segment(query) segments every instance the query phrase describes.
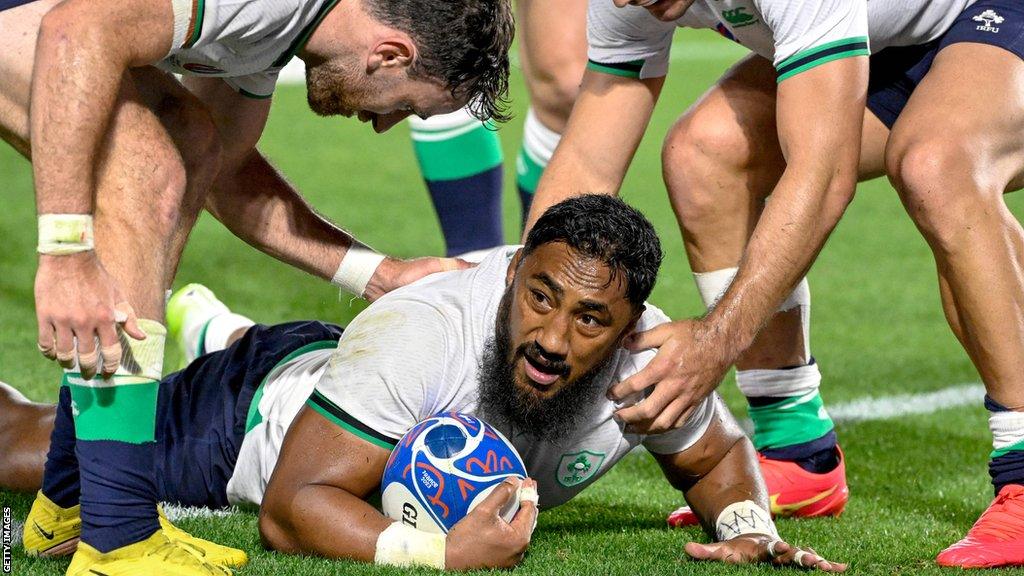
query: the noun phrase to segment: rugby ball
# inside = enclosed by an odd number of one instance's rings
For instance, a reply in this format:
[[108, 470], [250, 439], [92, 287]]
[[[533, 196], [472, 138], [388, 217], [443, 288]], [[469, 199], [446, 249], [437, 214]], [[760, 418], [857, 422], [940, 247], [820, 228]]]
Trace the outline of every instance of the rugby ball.
[[[521, 458], [513, 446], [500, 432], [481, 420], [467, 414], [447, 412], [423, 420], [405, 434], [391, 453], [382, 478], [382, 511], [388, 517], [427, 532], [446, 533], [488, 495], [496, 486], [509, 477], [526, 478], [526, 470]], [[518, 494], [500, 513], [509, 522], [518, 510]]]

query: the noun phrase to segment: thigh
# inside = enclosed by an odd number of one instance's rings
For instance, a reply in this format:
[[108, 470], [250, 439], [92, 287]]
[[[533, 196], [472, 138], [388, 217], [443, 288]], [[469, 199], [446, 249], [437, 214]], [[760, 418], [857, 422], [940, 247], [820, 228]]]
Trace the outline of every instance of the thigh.
[[3, 40], [0, 44], [0, 138], [6, 141], [26, 157], [29, 155], [29, 129], [28, 120], [29, 98], [35, 47], [39, 25], [43, 17], [59, 0], [36, 0], [36, 1], [0, 12], [0, 30], [3, 34]]
[[889, 149], [889, 156], [897, 156], [913, 146], [928, 143], [940, 143], [973, 169], [971, 175], [981, 187], [1001, 191], [1020, 187], [1024, 182], [1021, 176], [1024, 165], [1024, 59], [1008, 51], [993, 45], [963, 42], [949, 45], [939, 52], [929, 72], [915, 90], [893, 128]]
[[521, 65], [531, 99], [543, 124], [551, 128], [561, 128], [570, 111], [587, 62], [586, 18], [587, 4], [585, 0], [520, 0], [516, 3]]

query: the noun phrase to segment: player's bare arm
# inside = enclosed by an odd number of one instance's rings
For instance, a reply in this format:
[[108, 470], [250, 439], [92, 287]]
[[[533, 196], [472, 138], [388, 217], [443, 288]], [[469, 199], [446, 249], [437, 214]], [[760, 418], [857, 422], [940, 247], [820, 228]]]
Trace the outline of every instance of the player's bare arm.
[[617, 194], [623, 179], [646, 129], [664, 81], [663, 77], [642, 80], [624, 77], [588, 69], [584, 75], [580, 91], [562, 139], [540, 181], [523, 233], [524, 239], [536, 221], [548, 208], [567, 198], [587, 193]]
[[632, 5], [644, 7], [653, 15], [660, 20], [665, 21], [673, 21], [681, 17], [692, 4], [695, 0], [613, 0], [617, 7], [623, 7], [627, 5]]
[[769, 317], [804, 275], [852, 199], [855, 187], [868, 69], [866, 56], [837, 60], [786, 79], [779, 85], [777, 111], [779, 138], [787, 166], [751, 236], [734, 282], [704, 319], [678, 321], [638, 335], [627, 344], [633, 349], [659, 348], [658, 356], [641, 372], [613, 387], [611, 397], [623, 397], [632, 391], [658, 385], [645, 403], [622, 410], [618, 415], [629, 424], [647, 432], [663, 431], [680, 425], [690, 407], [718, 385], [729, 366], [748, 347]]
[[845, 564], [831, 562], [818, 555], [812, 549], [795, 547], [775, 536], [754, 531], [723, 540], [717, 525], [723, 512], [737, 503], [751, 502], [762, 509], [758, 511], [767, 519], [768, 501], [767, 492], [758, 467], [756, 454], [750, 441], [742, 431], [720, 399], [716, 399], [718, 416], [712, 420], [707, 430], [698, 442], [684, 451], [673, 454], [653, 454], [669, 482], [683, 493], [700, 519], [705, 530], [716, 542], [709, 544], [690, 542], [685, 545], [685, 552], [694, 559], [738, 563], [770, 562], [781, 565], [795, 565], [830, 572], [843, 572], [846, 568]]
[[[265, 545], [280, 552], [375, 562], [380, 534], [394, 523], [364, 500], [379, 487], [389, 452], [340, 428], [306, 406], [291, 427], [283, 444], [278, 464], [268, 486], [260, 512], [260, 534]], [[450, 531], [443, 545], [444, 568], [459, 569], [512, 567], [519, 563], [530, 541], [537, 514], [536, 504], [526, 501], [511, 523], [505, 521], [498, 515], [502, 505], [515, 496], [518, 485], [511, 480], [504, 483]]]
[[[323, 279], [332, 279], [353, 243], [360, 245], [354, 237], [319, 214], [266, 158], [256, 147], [265, 125], [270, 108], [270, 100], [247, 98], [219, 79], [190, 78], [186, 81], [208, 106], [222, 136], [223, 145], [220, 174], [207, 199], [207, 209], [237, 236], [265, 253]], [[374, 271], [362, 295], [373, 300], [393, 289], [416, 280], [430, 273], [467, 267], [466, 263], [458, 259], [426, 258], [407, 260], [385, 258]]]
[[[100, 149], [120, 91], [133, 88], [122, 81], [128, 68], [149, 64], [162, 58], [170, 48], [173, 23], [170, 3], [147, 0], [134, 0], [97, 12], [89, 1], [74, 0], [59, 4], [41, 20], [32, 84], [30, 128], [38, 215], [62, 219], [56, 226], [82, 227], [75, 236], [91, 241], [91, 218], [95, 205], [96, 181]], [[96, 363], [95, 338], [99, 339], [104, 358], [103, 374], [113, 374], [121, 355], [115, 327], [121, 321], [132, 338], [146, 338], [134, 323], [134, 314], [116, 281], [106, 273], [94, 250], [82, 248], [73, 252], [42, 246], [35, 287], [40, 351], [69, 368], [76, 360], [76, 337], [83, 373], [91, 375]], [[157, 234], [160, 219], [169, 216], [155, 210], [149, 213], [132, 215], [135, 220], [152, 221], [150, 228]]]

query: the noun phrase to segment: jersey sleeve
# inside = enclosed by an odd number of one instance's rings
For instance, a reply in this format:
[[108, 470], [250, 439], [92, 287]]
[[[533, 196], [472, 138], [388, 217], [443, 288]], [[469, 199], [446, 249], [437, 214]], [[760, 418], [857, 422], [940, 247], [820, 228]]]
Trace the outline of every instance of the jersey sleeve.
[[388, 450], [392, 449], [404, 433], [419, 421], [426, 417], [437, 389], [445, 387], [445, 367], [449, 364], [448, 325], [439, 311], [427, 304], [408, 301], [379, 302], [359, 315], [345, 330], [323, 376], [306, 402], [309, 407], [348, 432]]
[[645, 448], [654, 454], [674, 454], [688, 449], [704, 436], [718, 409], [724, 408], [716, 391], [697, 404], [682, 427], [663, 434], [645, 436], [642, 442]]
[[766, 24], [773, 30], [775, 47], [774, 60], [778, 82], [820, 65], [843, 58], [869, 55], [867, 0], [810, 0], [798, 2], [787, 0], [756, 0]]
[[227, 77], [223, 80], [235, 90], [245, 97], [255, 99], [267, 99], [272, 97], [277, 81], [280, 72], [276, 70], [238, 77]]
[[676, 27], [674, 23], [660, 21], [643, 8], [631, 5], [621, 8], [615, 6], [612, 0], [590, 0], [588, 9], [587, 24], [588, 48], [588, 69], [619, 76], [642, 79], [661, 77], [667, 75], [672, 38]]

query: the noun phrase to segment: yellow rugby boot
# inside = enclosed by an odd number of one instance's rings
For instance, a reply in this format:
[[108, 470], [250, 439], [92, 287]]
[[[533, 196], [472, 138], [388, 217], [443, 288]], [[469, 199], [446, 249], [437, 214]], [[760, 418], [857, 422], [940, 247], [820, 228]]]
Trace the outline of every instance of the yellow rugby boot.
[[162, 530], [158, 530], [150, 537], [142, 541], [113, 550], [104, 554], [84, 542], [80, 542], [77, 549], [65, 576], [230, 576], [233, 572], [228, 568], [210, 563], [204, 560], [192, 550], [169, 540]]
[[247, 554], [241, 550], [225, 546], [196, 537], [173, 525], [166, 516], [161, 506], [158, 506], [159, 522], [164, 535], [172, 541], [186, 548], [190, 548], [207, 562], [218, 565], [235, 568], [240, 568], [248, 562]]
[[23, 544], [25, 553], [30, 556], [52, 557], [69, 555], [75, 551], [81, 531], [80, 508], [79, 504], [69, 508], [62, 508], [54, 503], [39, 490], [24, 525]]

